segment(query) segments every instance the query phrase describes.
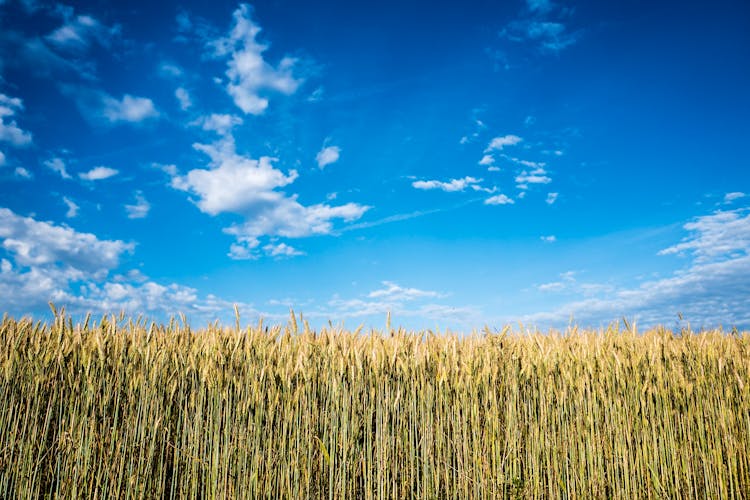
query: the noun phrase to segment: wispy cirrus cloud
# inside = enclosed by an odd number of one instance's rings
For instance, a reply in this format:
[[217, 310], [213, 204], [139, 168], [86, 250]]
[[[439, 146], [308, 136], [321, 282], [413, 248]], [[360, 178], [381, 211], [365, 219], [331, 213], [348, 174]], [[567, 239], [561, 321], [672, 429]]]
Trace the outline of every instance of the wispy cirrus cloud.
[[45, 40], [56, 49], [65, 52], [79, 55], [89, 50], [93, 43], [97, 43], [104, 47], [108, 47], [112, 38], [120, 33], [120, 28], [117, 24], [109, 28], [92, 16], [84, 14], [76, 14], [72, 7], [57, 5], [56, 10], [63, 19], [63, 24], [45, 36]]
[[568, 25], [572, 11], [568, 8], [562, 7], [548, 0], [526, 0], [526, 10], [518, 18], [508, 23], [500, 32], [500, 37], [512, 42], [529, 44], [541, 52], [556, 54], [573, 45], [579, 40], [582, 34], [581, 30], [571, 31]]
[[674, 323], [680, 314], [697, 328], [735, 325], [741, 328], [750, 328], [750, 214], [750, 207], [720, 211], [697, 217], [682, 227], [689, 233], [681, 242], [661, 250], [658, 255], [681, 255], [689, 261], [666, 278], [646, 280], [636, 287], [618, 287], [611, 283], [578, 283], [572, 277], [540, 286], [540, 291], [573, 293], [582, 297], [549, 311], [532, 314], [522, 318], [527, 322], [559, 327], [567, 323], [572, 314], [576, 321], [591, 324], [595, 322], [607, 323], [623, 316], [635, 319], [643, 326]]
[[60, 175], [64, 179], [71, 179], [72, 177], [67, 171], [66, 163], [63, 159], [58, 157], [54, 157], [43, 162], [46, 167]]
[[63, 197], [63, 201], [67, 208], [65, 215], [66, 218], [73, 218], [77, 217], [80, 208], [74, 201], [67, 197]]

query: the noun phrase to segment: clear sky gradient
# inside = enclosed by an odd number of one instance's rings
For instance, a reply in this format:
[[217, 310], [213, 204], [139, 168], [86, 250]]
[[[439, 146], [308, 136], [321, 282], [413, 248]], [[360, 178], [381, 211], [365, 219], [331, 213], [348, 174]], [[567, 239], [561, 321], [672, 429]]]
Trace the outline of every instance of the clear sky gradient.
[[71, 2], [0, 0], [0, 309], [14, 315], [47, 314], [50, 300], [76, 314], [125, 311], [161, 320], [181, 311], [195, 324], [232, 318], [235, 303], [246, 322], [285, 320], [291, 306], [314, 325], [384, 326], [386, 312], [407, 328], [472, 329], [518, 322], [535, 327], [602, 326], [626, 316], [641, 325], [750, 327], [750, 4], [745, 1], [692, 2], [588, 1], [361, 2], [264, 0], [250, 5], [227, 2]]

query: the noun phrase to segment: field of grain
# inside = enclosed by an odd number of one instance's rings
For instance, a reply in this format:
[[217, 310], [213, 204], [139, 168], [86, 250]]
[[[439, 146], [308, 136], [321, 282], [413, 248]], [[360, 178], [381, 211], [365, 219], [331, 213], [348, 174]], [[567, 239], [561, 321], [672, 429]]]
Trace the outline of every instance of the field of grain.
[[0, 330], [0, 498], [46, 498], [381, 498], [748, 498], [750, 490], [750, 335], [736, 332], [638, 331], [614, 326], [604, 331], [571, 330], [563, 333], [483, 332], [465, 336], [389, 329], [384, 332], [312, 331], [296, 319], [282, 326], [188, 328], [181, 320], [162, 325], [115, 316], [75, 325], [62, 314], [51, 324], [4, 318]]

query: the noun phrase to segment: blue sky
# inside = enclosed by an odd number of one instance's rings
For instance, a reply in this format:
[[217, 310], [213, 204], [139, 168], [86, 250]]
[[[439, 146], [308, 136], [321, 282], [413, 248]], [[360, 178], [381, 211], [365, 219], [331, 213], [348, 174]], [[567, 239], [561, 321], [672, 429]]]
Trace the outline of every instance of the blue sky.
[[750, 5], [746, 2], [568, 2], [541, 0], [498, 2], [326, 2], [264, 1], [256, 3], [72, 2], [0, 0], [0, 309], [15, 315], [47, 313], [50, 300], [76, 314], [125, 311], [158, 319], [183, 311], [194, 324], [231, 317], [236, 303], [245, 321], [285, 319], [291, 306], [316, 326], [331, 323], [382, 327], [386, 312], [407, 328], [471, 329], [520, 322], [535, 327], [602, 326], [626, 316], [641, 325], [750, 327], [750, 177], [747, 153], [750, 128]]

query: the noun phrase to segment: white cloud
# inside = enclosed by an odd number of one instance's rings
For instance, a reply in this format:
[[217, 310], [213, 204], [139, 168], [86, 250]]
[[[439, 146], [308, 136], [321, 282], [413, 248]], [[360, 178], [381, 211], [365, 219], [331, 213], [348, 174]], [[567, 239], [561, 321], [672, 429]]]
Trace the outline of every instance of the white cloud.
[[661, 251], [660, 255], [680, 253], [691, 259], [686, 266], [665, 278], [646, 281], [636, 287], [615, 288], [606, 284], [584, 284], [573, 289], [588, 297], [564, 304], [551, 311], [533, 314], [523, 318], [524, 322], [539, 322], [549, 325], [566, 324], [571, 315], [579, 322], [609, 322], [623, 316], [636, 319], [641, 326], [660, 324], [673, 325], [679, 312], [696, 328], [738, 325], [742, 328], [750, 328], [750, 209], [726, 210], [699, 217], [683, 226], [690, 233], [682, 242]]
[[102, 95], [102, 114], [108, 121], [113, 123], [122, 121], [126, 122], [135, 123], [151, 118], [157, 117], [158, 113], [155, 108], [153, 103], [150, 99], [142, 97], [136, 97], [126, 94], [119, 100], [108, 95]]
[[690, 254], [696, 263], [703, 263], [718, 259], [730, 258], [734, 255], [747, 254], [750, 249], [750, 209], [745, 208], [728, 211], [718, 211], [710, 215], [702, 216], [684, 225], [684, 229], [692, 233], [680, 243], [667, 248], [659, 252], [660, 255], [681, 254]]
[[562, 291], [566, 289], [566, 284], [562, 282], [552, 282], [548, 283], [542, 284], [537, 287], [539, 291], [544, 292], [558, 292]]
[[316, 161], [320, 169], [324, 169], [327, 165], [337, 162], [339, 160], [341, 149], [337, 146], [327, 146], [322, 149], [317, 153], [316, 157]]
[[159, 72], [162, 76], [170, 78], [178, 78], [182, 77], [184, 73], [182, 69], [177, 65], [172, 63], [166, 62], [162, 62], [159, 67]]
[[68, 174], [65, 163], [61, 158], [53, 158], [48, 160], [44, 161], [44, 165], [53, 171], [58, 173], [63, 179], [71, 179], [71, 176]]
[[79, 210], [79, 206], [77, 204], [67, 197], [63, 197], [63, 201], [67, 207], [67, 210], [65, 216], [68, 218], [75, 218], [78, 214]]
[[40, 222], [28, 217], [19, 216], [7, 208], [0, 208], [0, 237], [3, 249], [12, 255], [16, 264], [23, 266], [37, 266], [53, 264], [61, 262], [66, 266], [88, 273], [93, 274], [116, 267], [121, 254], [133, 251], [133, 244], [120, 241], [100, 240], [90, 233], [79, 233], [68, 227], [55, 225], [49, 222]]
[[541, 52], [554, 53], [558, 53], [566, 48], [571, 46], [579, 40], [580, 36], [579, 32], [570, 33], [564, 23], [542, 19], [526, 19], [514, 21], [508, 24], [500, 34], [505, 38], [514, 42], [530, 42], [537, 46]]
[[230, 245], [230, 250], [227, 255], [234, 260], [257, 260], [258, 254], [254, 251], [259, 245], [259, 241], [257, 239], [250, 241], [251, 240], [237, 242]]
[[184, 176], [173, 177], [172, 186], [177, 189], [194, 193], [199, 196], [197, 205], [201, 211], [213, 215], [223, 212], [229, 212], [242, 214], [255, 208], [261, 208], [269, 204], [277, 204], [286, 196], [274, 190], [292, 183], [298, 177], [297, 170], [291, 170], [288, 175], [273, 167], [274, 158], [264, 156], [257, 160], [236, 154], [233, 138], [229, 137], [213, 145], [195, 144], [196, 149], [206, 154], [211, 158], [210, 169], [193, 169]]
[[555, 236], [553, 235], [550, 235], [546, 236], [541, 236], [541, 240], [546, 243], [553, 243], [557, 241]]
[[20, 177], [26, 179], [30, 179], [33, 177], [31, 173], [26, 168], [22, 167], [16, 167], [15, 171], [14, 172], [17, 177]]
[[514, 200], [510, 198], [504, 194], [498, 194], [500, 195], [493, 196], [485, 200], [483, 204], [492, 205], [499, 205], [514, 204]]
[[225, 114], [213, 114], [199, 118], [190, 124], [199, 125], [206, 131], [213, 131], [220, 135], [224, 136], [231, 132], [233, 128], [242, 124], [243, 122], [242, 118], [233, 115]]
[[196, 149], [208, 155], [211, 160], [208, 169], [193, 169], [183, 176], [173, 177], [171, 185], [176, 189], [195, 194], [199, 198], [194, 202], [202, 212], [213, 215], [224, 212], [235, 213], [246, 217], [244, 222], [225, 229], [226, 233], [234, 235], [237, 239], [236, 247], [229, 252], [234, 258], [245, 255], [258, 246], [258, 238], [265, 236], [275, 236], [297, 238], [318, 234], [330, 234], [333, 229], [332, 219], [340, 219], [349, 222], [360, 218], [370, 207], [353, 203], [337, 206], [322, 204], [305, 206], [298, 202], [296, 194], [289, 196], [277, 190], [294, 182], [298, 175], [295, 169], [286, 174], [272, 166], [276, 159], [264, 156], [257, 160], [236, 153], [234, 140], [230, 135], [211, 145], [195, 144]]
[[482, 179], [478, 179], [473, 177], [468, 176], [460, 179], [452, 179], [448, 182], [444, 182], [436, 180], [421, 180], [412, 182], [412, 186], [417, 189], [425, 190], [439, 189], [446, 192], [452, 192], [463, 191], [468, 187], [472, 187], [482, 182]]
[[45, 37], [46, 41], [57, 49], [61, 51], [79, 55], [89, 50], [93, 43], [97, 42], [104, 47], [108, 47], [113, 36], [117, 35], [120, 30], [119, 26], [107, 27], [90, 15], [76, 15], [72, 7], [58, 5], [55, 10], [63, 16], [63, 24]]
[[388, 281], [383, 281], [382, 284], [384, 288], [372, 291], [367, 296], [368, 298], [375, 299], [383, 299], [391, 301], [407, 301], [425, 297], [434, 298], [442, 297], [442, 295], [434, 291], [427, 291], [414, 288], [405, 288], [400, 286], [394, 282]]
[[516, 163], [524, 166], [530, 168], [542, 170], [546, 166], [546, 162], [536, 162], [527, 160], [523, 160], [518, 158], [508, 158], [512, 161]]
[[177, 166], [173, 164], [168, 164], [152, 163], [152, 167], [156, 168], [162, 171], [171, 177], [177, 176], [178, 172]]
[[488, 145], [484, 152], [489, 153], [492, 151], [501, 151], [507, 146], [512, 146], [522, 142], [523, 139], [515, 135], [509, 134], [510, 135], [501, 136], [493, 138]]
[[535, 12], [544, 13], [548, 12], [552, 10], [553, 6], [550, 0], [526, 0], [527, 6], [530, 11]]
[[486, 166], [490, 166], [494, 164], [495, 160], [493, 156], [488, 154], [485, 154], [479, 162], [479, 165]]
[[23, 110], [23, 102], [18, 98], [13, 98], [1, 93], [0, 94], [0, 142], [8, 142], [14, 146], [19, 147], [29, 145], [32, 141], [32, 134], [21, 129], [13, 118], [17, 112]]
[[103, 180], [114, 176], [118, 174], [118, 170], [109, 167], [103, 166], [98, 166], [93, 168], [87, 172], [79, 173], [79, 177], [84, 180], [91, 181]]
[[132, 219], [145, 218], [148, 214], [150, 210], [151, 206], [149, 202], [145, 198], [142, 193], [139, 191], [135, 193], [135, 203], [125, 205], [125, 208], [128, 218]]
[[490, 172], [499, 172], [501, 169], [499, 167], [495, 166], [491, 166], [486, 169]]
[[731, 193], [726, 193], [724, 197], [724, 203], [727, 204], [731, 204], [733, 201], [744, 198], [746, 194], [742, 192], [729, 192]]
[[5, 165], [6, 161], [6, 159], [4, 154], [1, 150], [0, 153], [0, 167]]
[[276, 244], [268, 244], [263, 247], [263, 249], [266, 253], [266, 255], [273, 257], [290, 257], [304, 255], [304, 253], [290, 246], [285, 243], [280, 243]]
[[[80, 233], [68, 227], [20, 216], [5, 208], [0, 208], [0, 251], [7, 255], [0, 259], [0, 288], [6, 293], [0, 294], [0, 309], [13, 313], [24, 314], [48, 310], [47, 303], [53, 301], [58, 307], [65, 306], [69, 313], [110, 313], [122, 310], [132, 314], [153, 313], [165, 316], [183, 312], [206, 321], [225, 315], [227, 319], [233, 315], [233, 303], [211, 295], [199, 297], [195, 289], [176, 284], [162, 284], [151, 281], [135, 269], [118, 275], [110, 275], [118, 266], [122, 255], [133, 251], [135, 244], [114, 240], [102, 240], [89, 233]], [[259, 313], [249, 304], [238, 302], [238, 308], [245, 318], [257, 317]]]
[[309, 102], [318, 102], [322, 100], [324, 94], [324, 90], [323, 87], [317, 87], [310, 95], [307, 100]]
[[209, 44], [217, 57], [229, 56], [228, 68], [226, 74], [228, 78], [227, 91], [232, 97], [235, 103], [244, 113], [258, 115], [263, 113], [268, 106], [268, 98], [261, 95], [268, 91], [273, 91], [288, 95], [294, 93], [301, 82], [293, 77], [292, 70], [296, 60], [285, 56], [276, 67], [271, 66], [263, 57], [263, 53], [267, 50], [268, 46], [258, 42], [256, 39], [262, 28], [251, 19], [252, 7], [242, 3], [233, 14], [233, 26], [228, 36], [213, 41]]
[[556, 192], [550, 192], [549, 194], [548, 192], [545, 202], [550, 205], [551, 205], [555, 203], [557, 199], [559, 194]]
[[530, 172], [522, 171], [515, 179], [518, 189], [528, 189], [528, 184], [546, 184], [550, 183], [552, 179], [546, 175], [548, 173], [542, 168], [538, 168]]
[[189, 109], [192, 105], [192, 101], [190, 95], [186, 89], [182, 87], [178, 87], [175, 91], [175, 96], [179, 102], [180, 108], [184, 111]]

